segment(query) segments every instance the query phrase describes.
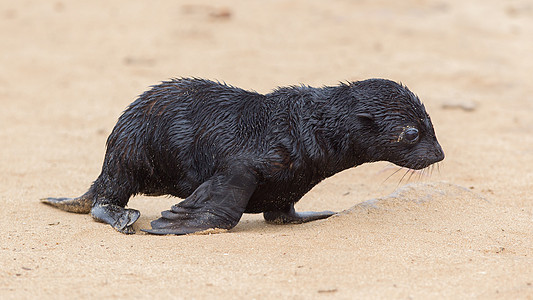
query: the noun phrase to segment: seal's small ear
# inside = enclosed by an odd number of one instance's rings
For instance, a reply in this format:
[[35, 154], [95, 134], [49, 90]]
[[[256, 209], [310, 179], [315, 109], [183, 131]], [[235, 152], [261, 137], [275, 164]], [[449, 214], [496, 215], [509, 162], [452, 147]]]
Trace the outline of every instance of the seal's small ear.
[[358, 118], [365, 119], [369, 121], [373, 121], [374, 120], [374, 116], [372, 114], [368, 113], [360, 113], [356, 115]]

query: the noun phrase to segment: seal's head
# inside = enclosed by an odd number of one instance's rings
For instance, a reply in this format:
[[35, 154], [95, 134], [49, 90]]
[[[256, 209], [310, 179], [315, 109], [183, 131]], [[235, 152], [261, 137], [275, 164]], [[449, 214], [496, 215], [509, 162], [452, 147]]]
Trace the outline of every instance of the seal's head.
[[400, 166], [412, 169], [422, 169], [444, 159], [444, 153], [436, 137], [431, 120], [419, 98], [406, 87], [393, 81], [381, 79], [371, 79], [351, 84], [354, 96], [358, 103], [355, 114], [361, 125], [359, 129], [372, 134], [364, 134], [369, 138], [359, 142], [363, 149], [367, 149], [366, 155], [369, 161], [388, 161]]

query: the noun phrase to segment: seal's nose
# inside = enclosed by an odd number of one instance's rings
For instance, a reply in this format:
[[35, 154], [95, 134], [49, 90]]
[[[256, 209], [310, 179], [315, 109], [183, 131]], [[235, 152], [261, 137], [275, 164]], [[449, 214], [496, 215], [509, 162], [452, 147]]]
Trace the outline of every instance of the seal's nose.
[[445, 157], [444, 153], [442, 149], [442, 148], [438, 142], [435, 145], [435, 162], [437, 162], [442, 161]]

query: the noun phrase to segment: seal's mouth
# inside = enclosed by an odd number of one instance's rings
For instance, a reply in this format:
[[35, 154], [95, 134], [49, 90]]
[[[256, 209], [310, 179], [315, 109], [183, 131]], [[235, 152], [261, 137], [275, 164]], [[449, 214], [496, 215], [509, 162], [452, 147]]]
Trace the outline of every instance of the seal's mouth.
[[394, 162], [398, 166], [414, 170], [421, 170], [433, 165], [443, 160], [445, 156], [440, 144], [436, 143], [428, 150], [423, 150], [413, 151], [407, 155], [401, 160]]
[[402, 167], [412, 170], [417, 170], [415, 171], [422, 170], [423, 170], [435, 165], [442, 160], [437, 160], [439, 161], [424, 161], [423, 163], [411, 165], [403, 165]]

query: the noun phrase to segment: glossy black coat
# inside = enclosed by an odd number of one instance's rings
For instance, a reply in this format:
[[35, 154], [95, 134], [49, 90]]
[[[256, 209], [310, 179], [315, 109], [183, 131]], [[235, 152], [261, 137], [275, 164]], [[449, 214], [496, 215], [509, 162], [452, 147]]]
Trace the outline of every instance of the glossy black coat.
[[[266, 95], [203, 79], [183, 78], [163, 82], [144, 93], [125, 110], [107, 140], [107, 149], [101, 173], [85, 196], [94, 206], [103, 205], [117, 206], [117, 217], [121, 214], [120, 208], [126, 206], [130, 197], [135, 194], [158, 195], [168, 194], [187, 199], [163, 214], [162, 218], [152, 224], [154, 228], [189, 228], [185, 233], [213, 227], [232, 228], [244, 213], [274, 212], [274, 219], [282, 212], [294, 213], [293, 205], [317, 183], [338, 172], [364, 163], [385, 160], [407, 168], [421, 169], [443, 159], [444, 155], [435, 135], [431, 121], [421, 101], [404, 86], [388, 80], [374, 79], [340, 84], [336, 86], [317, 88], [306, 86], [295, 86], [279, 88]], [[106, 216], [98, 219], [109, 223]], [[99, 210], [96, 215], [106, 215]]]

